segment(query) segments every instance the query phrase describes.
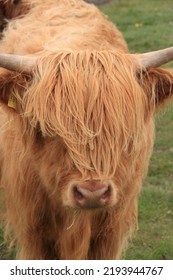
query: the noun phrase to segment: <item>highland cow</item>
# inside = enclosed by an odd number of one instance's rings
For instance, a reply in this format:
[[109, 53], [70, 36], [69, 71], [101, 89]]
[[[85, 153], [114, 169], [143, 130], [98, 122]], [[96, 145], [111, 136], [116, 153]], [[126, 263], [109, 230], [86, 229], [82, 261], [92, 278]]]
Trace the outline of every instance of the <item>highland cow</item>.
[[32, 0], [10, 1], [0, 1], [2, 8], [1, 18], [7, 24], [3, 28], [0, 46], [0, 100], [1, 104], [0, 119], [0, 184], [3, 189], [6, 206], [6, 236], [16, 248], [17, 259], [120, 259], [129, 239], [137, 226], [137, 204], [143, 178], [146, 174], [154, 140], [154, 127], [153, 116], [157, 108], [170, 99], [173, 94], [173, 72], [158, 67], [173, 59], [173, 47], [159, 51], [142, 54], [130, 54], [121, 33], [95, 6], [76, 0]]

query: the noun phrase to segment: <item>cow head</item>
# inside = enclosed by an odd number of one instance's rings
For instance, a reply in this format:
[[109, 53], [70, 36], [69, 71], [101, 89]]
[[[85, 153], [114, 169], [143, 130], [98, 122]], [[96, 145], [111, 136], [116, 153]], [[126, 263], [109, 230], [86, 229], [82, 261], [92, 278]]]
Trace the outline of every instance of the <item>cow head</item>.
[[[10, 71], [3, 70], [0, 77], [1, 93], [0, 99], [5, 109], [19, 123], [20, 131], [23, 135], [25, 149], [32, 151], [28, 155], [33, 163], [33, 169], [37, 171], [46, 190], [55, 205], [59, 201], [64, 207], [83, 208], [109, 208], [134, 198], [134, 193], [128, 191], [133, 184], [134, 192], [138, 192], [138, 187], [146, 170], [153, 142], [153, 128], [152, 117], [155, 109], [172, 95], [173, 72], [166, 70], [155, 68], [173, 58], [173, 48], [165, 50], [141, 55], [133, 55], [108, 51], [67, 51], [36, 58], [7, 55], [0, 55], [0, 65]], [[6, 108], [12, 94], [15, 101], [15, 109]]]

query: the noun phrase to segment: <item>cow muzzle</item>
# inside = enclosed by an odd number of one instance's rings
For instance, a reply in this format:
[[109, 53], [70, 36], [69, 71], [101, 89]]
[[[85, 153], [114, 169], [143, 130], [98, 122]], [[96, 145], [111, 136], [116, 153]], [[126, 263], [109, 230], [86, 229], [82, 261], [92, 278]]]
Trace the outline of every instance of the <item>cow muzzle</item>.
[[71, 206], [79, 208], [89, 208], [87, 209], [94, 208], [98, 208], [109, 207], [113, 206], [116, 202], [117, 198], [115, 187], [112, 182], [108, 181], [90, 180], [86, 180], [88, 181], [81, 182], [77, 182], [73, 183], [70, 187], [70, 199], [69, 199]]

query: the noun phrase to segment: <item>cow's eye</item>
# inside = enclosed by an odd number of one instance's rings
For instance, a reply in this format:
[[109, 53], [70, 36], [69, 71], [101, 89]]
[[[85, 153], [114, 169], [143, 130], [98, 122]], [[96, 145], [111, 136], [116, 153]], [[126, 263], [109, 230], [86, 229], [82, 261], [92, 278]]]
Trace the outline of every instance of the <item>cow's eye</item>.
[[41, 124], [37, 123], [36, 130], [36, 135], [37, 139], [43, 139], [43, 137], [44, 139], [43, 134], [41, 130], [40, 125]]
[[21, 0], [13, 0], [13, 4], [18, 4], [20, 1]]

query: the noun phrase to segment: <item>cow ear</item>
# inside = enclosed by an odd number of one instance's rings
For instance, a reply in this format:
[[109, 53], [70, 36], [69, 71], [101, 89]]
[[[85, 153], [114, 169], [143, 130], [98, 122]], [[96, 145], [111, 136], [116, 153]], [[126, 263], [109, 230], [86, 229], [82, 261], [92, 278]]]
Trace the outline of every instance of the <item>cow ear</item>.
[[173, 97], [173, 71], [165, 69], [157, 68], [150, 68], [143, 72], [143, 73], [140, 78], [140, 81], [145, 92], [150, 101], [154, 102], [156, 108], [157, 108], [163, 105]]
[[22, 103], [24, 92], [27, 87], [26, 88], [26, 83], [28, 83], [28, 78], [26, 75], [22, 74], [15, 73], [15, 74], [12, 72], [6, 71], [2, 73], [0, 73], [0, 107], [6, 111], [8, 113], [21, 113], [22, 111]]
[[34, 68], [35, 70], [37, 57], [33, 57], [23, 56], [12, 54], [0, 54], [0, 68], [1, 66], [0, 73], [0, 102], [7, 107], [14, 109], [17, 109], [21, 106], [16, 106], [22, 104], [21, 100], [22, 101], [25, 89], [28, 89], [27, 85], [32, 75], [33, 70]]
[[5, 109], [5, 111], [11, 112], [15, 112], [16, 110], [17, 102], [16, 104], [16, 99], [13, 94], [13, 87], [12, 78], [10, 73], [2, 73], [1, 71], [0, 76], [0, 104], [1, 108]]

